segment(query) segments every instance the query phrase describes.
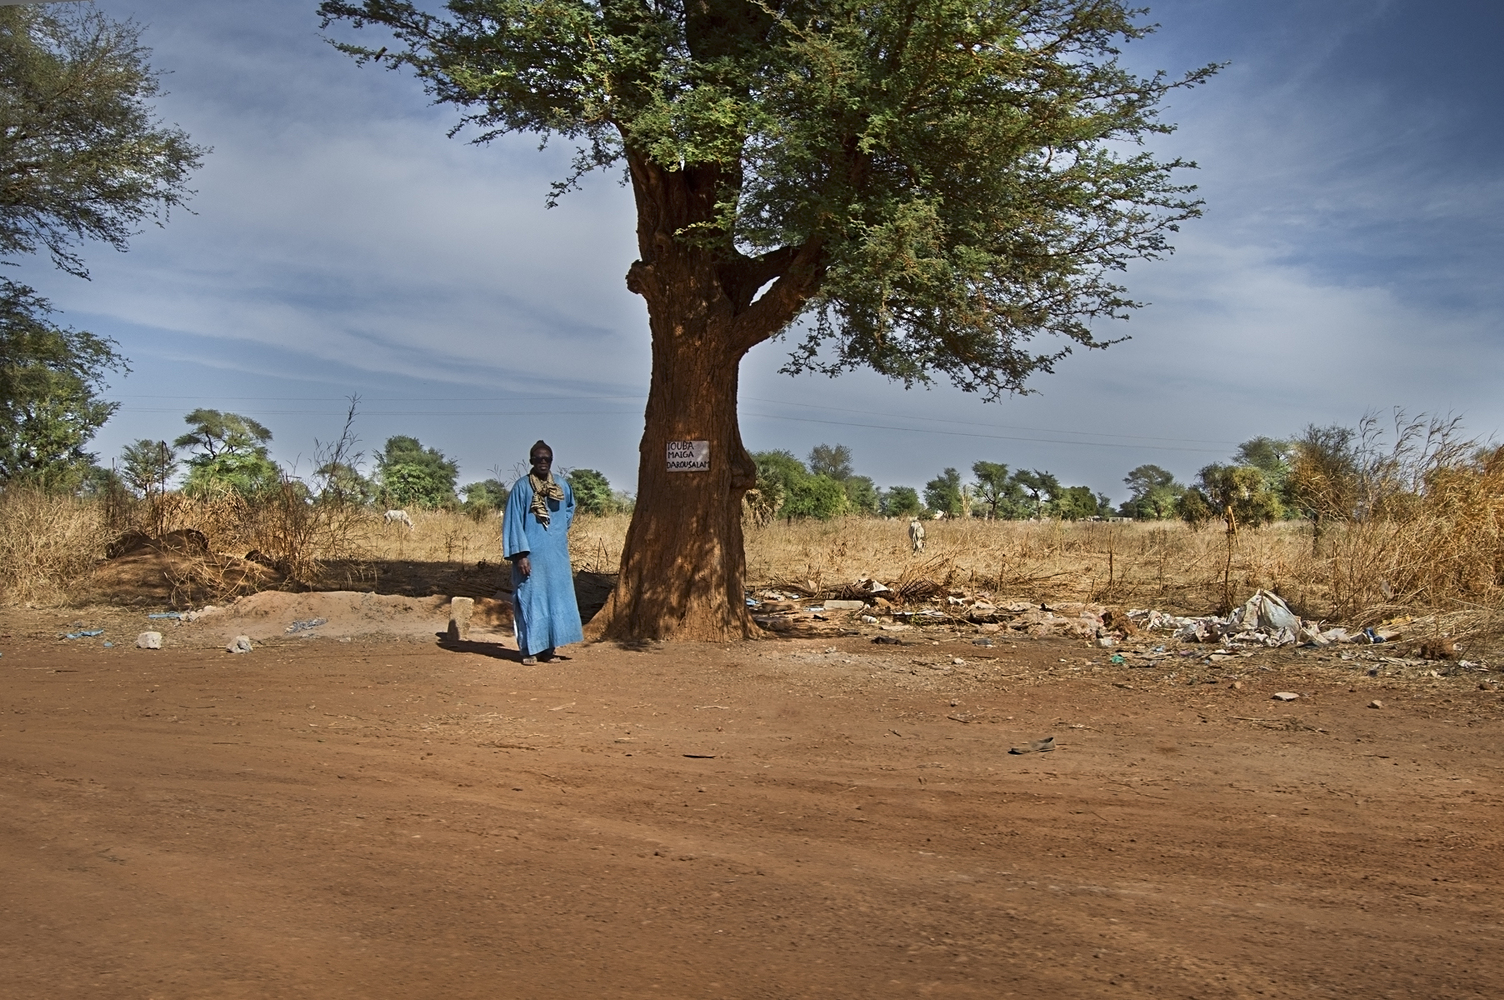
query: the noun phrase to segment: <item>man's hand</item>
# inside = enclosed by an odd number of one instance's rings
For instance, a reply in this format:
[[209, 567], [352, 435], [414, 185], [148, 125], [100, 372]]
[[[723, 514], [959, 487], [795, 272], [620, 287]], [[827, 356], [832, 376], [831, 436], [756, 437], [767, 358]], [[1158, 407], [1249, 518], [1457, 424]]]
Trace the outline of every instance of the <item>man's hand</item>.
[[523, 579], [529, 578], [531, 573], [531, 566], [529, 556], [525, 554], [520, 556], [516, 559], [514, 564]]

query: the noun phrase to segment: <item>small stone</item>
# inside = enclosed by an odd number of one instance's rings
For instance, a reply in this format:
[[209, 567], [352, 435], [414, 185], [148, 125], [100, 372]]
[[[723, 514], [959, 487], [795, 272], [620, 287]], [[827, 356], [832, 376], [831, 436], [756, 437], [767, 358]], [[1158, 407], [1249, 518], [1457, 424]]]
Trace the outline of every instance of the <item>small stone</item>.
[[248, 653], [253, 650], [252, 643], [248, 636], [242, 635], [236, 637], [226, 646], [226, 650], [231, 653]]
[[873, 624], [877, 623], [878, 619], [871, 615], [862, 615], [859, 620], [867, 624]]
[[1229, 686], [1231, 689], [1240, 691], [1244, 689], [1244, 684], [1240, 681], [1233, 681]]
[[1384, 707], [1381, 700], [1376, 699], [1369, 702], [1367, 707], [1373, 709], [1381, 709]]
[[162, 633], [154, 631], [148, 631], [139, 634], [136, 643], [137, 647], [143, 649], [162, 649]]
[[1291, 692], [1277, 692], [1272, 695], [1272, 700], [1287, 702], [1296, 700], [1301, 696], [1297, 693]]

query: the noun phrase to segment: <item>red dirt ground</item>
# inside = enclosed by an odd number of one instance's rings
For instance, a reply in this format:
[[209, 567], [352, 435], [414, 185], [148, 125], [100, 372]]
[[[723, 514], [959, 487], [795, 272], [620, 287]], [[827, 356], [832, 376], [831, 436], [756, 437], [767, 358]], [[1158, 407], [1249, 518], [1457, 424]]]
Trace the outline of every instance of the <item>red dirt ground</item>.
[[[1108, 666], [1082, 643], [1041, 641], [981, 650], [964, 641], [879, 648], [862, 639], [767, 641], [728, 647], [575, 648], [572, 660], [528, 667], [481, 641], [455, 651], [420, 642], [288, 638], [240, 656], [203, 648], [115, 649], [19, 637], [0, 645], [0, 996], [20, 998], [317, 998], [1418, 997], [1501, 997], [1501, 696], [1472, 675], [1407, 681], [1368, 676], [1356, 662], [1272, 653], [1237, 662], [1243, 690], [1188, 667], [1175, 674]], [[1008, 747], [1052, 734], [1059, 750], [1011, 756]], [[1269, 701], [1281, 689], [1303, 695], [1288, 705]]]

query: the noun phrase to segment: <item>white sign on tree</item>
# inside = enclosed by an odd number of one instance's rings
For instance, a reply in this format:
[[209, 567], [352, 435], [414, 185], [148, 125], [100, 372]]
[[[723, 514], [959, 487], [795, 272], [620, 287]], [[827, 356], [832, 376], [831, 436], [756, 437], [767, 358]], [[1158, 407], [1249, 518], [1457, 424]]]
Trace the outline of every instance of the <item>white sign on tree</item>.
[[670, 441], [667, 446], [667, 471], [672, 472], [688, 472], [709, 471], [710, 465], [710, 441], [700, 440], [698, 441]]

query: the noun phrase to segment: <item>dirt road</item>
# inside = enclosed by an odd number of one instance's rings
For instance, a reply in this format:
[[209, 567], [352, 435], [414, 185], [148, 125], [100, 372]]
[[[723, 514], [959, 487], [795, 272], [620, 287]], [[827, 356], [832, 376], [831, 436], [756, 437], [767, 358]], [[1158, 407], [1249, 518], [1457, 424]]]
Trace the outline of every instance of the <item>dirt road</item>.
[[[743, 647], [581, 648], [569, 662], [531, 667], [483, 653], [400, 642], [292, 642], [241, 656], [198, 650], [109, 649], [29, 641], [4, 643], [0, 675], [0, 996], [21, 998], [396, 997], [410, 998], [1179, 997], [1504, 997], [1500, 694], [1464, 677], [1399, 687], [1338, 661], [1263, 657], [1238, 663], [1242, 691], [1198, 675], [1094, 666], [1083, 644], [1039, 642], [982, 652], [967, 644], [874, 647], [861, 640], [756, 642]], [[1008, 747], [1050, 734], [1058, 751], [1012, 756]], [[1303, 695], [1288, 705], [1269, 700], [1280, 689]]]

